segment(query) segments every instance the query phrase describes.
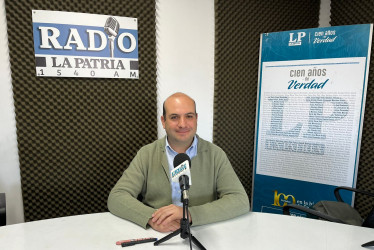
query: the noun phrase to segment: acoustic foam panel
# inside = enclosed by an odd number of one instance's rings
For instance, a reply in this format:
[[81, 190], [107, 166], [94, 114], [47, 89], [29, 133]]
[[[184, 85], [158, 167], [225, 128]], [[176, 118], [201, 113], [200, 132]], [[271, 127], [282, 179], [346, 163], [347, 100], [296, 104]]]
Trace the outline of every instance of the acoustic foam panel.
[[[156, 49], [155, 42], [155, 0], [78, 1], [40, 0], [25, 1], [6, 1], [6, 10], [13, 89], [16, 117], [17, 135], [25, 218], [28, 221], [72, 215], [107, 211], [106, 203], [109, 192], [137, 152], [140, 147], [157, 139]], [[33, 45], [32, 24], [32, 9], [39, 10], [49, 10], [100, 14], [118, 16], [133, 17], [138, 19], [139, 79], [60, 78], [56, 77], [36, 77]]]
[[261, 33], [310, 28], [318, 28], [320, 1], [309, 0], [301, 1], [289, 1], [285, 0], [277, 1], [266, 0], [262, 1], [250, 0], [227, 1], [221, 0], [215, 0], [216, 27], [215, 34], [216, 38], [215, 51], [215, 86], [213, 139], [216, 144], [223, 148], [245, 188], [250, 198], [252, 190], [252, 180], [256, 111], [260, 38]]

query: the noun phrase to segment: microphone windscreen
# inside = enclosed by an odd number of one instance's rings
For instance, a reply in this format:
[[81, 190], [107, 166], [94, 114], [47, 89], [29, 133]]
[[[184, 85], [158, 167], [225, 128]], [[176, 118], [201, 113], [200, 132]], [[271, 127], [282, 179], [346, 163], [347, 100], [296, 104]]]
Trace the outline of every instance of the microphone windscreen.
[[178, 166], [182, 163], [186, 161], [187, 160], [188, 160], [190, 169], [191, 167], [191, 160], [189, 156], [187, 154], [183, 153], [180, 153], [176, 155], [173, 162], [174, 168]]

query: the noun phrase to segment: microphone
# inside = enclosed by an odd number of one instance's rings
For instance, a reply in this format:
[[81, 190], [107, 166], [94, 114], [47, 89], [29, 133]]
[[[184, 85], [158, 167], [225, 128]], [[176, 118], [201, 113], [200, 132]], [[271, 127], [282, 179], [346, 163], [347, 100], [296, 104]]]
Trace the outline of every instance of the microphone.
[[111, 57], [113, 58], [114, 56], [114, 40], [115, 38], [118, 34], [119, 28], [119, 23], [115, 18], [111, 17], [109, 17], [106, 21], [104, 28], [104, 30], [108, 35], [108, 39], [110, 42], [109, 46], [110, 50]]
[[189, 156], [188, 155], [184, 153], [179, 153], [181, 154], [176, 155], [173, 162], [174, 168], [171, 172], [172, 181], [175, 182], [179, 182], [181, 191], [182, 191], [182, 195], [184, 200], [188, 200], [189, 199], [188, 195], [188, 191], [190, 187], [191, 183], [190, 172], [191, 161]]

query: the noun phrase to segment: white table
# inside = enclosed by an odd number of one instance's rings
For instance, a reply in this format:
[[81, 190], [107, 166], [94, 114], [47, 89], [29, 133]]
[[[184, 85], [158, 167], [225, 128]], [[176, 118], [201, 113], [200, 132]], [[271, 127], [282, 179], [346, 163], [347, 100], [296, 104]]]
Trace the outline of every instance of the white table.
[[[249, 249], [257, 250], [266, 249], [295, 249], [299, 250], [310, 249], [342, 250], [347, 249], [363, 249], [360, 244], [374, 240], [374, 229], [365, 228], [297, 217], [252, 212], [240, 217], [227, 221], [202, 226], [192, 227], [192, 233], [208, 250], [213, 249], [217, 250], [222, 249], [226, 250]], [[115, 244], [115, 241], [136, 238], [154, 237], [161, 238], [169, 234], [156, 232], [152, 229], [145, 230], [139, 226], [108, 213], [98, 213], [37, 221], [0, 227], [0, 250], [7, 250], [17, 249], [38, 250], [50, 249], [57, 250], [88, 249], [92, 250], [97, 249], [174, 249], [189, 249], [188, 239], [183, 239], [178, 235], [163, 243], [158, 246], [148, 243], [123, 248]], [[194, 245], [193, 250], [198, 248]]]

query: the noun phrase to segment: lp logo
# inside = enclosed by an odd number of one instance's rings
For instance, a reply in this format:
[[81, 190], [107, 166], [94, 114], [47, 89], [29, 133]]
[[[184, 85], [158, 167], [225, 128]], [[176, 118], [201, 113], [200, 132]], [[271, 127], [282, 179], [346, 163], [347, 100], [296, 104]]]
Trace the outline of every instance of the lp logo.
[[294, 38], [294, 33], [290, 33], [289, 46], [294, 46], [301, 45], [301, 39], [306, 36], [306, 33], [304, 32], [298, 32], [297, 34], [297, 38]]
[[[296, 201], [293, 195], [286, 195], [282, 193], [278, 194], [278, 192], [276, 189], [274, 192], [274, 204], [271, 205], [282, 207], [286, 206], [289, 202], [287, 202], [289, 197], [293, 198], [292, 199], [292, 204], [295, 204], [296, 202]], [[280, 199], [281, 195], [284, 198], [281, 200], [285, 202], [281, 205], [280, 204]]]

